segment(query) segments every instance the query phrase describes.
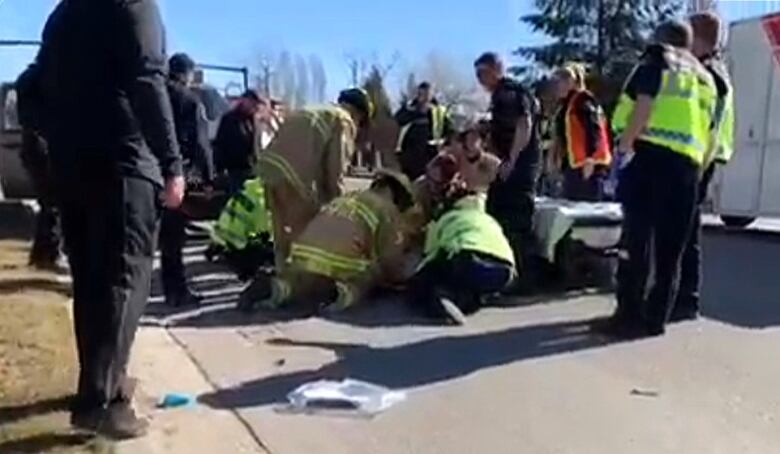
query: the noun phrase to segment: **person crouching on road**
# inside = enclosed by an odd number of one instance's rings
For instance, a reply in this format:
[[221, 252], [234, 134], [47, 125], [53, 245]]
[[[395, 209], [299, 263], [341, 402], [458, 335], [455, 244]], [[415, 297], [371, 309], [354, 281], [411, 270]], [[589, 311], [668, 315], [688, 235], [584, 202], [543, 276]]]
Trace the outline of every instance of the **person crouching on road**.
[[270, 147], [258, 157], [257, 174], [264, 181], [267, 200], [272, 216], [276, 266], [279, 272], [284, 267], [289, 256], [291, 244], [316, 215], [321, 207], [344, 194], [344, 177], [354, 152], [358, 128], [367, 127], [374, 111], [373, 103], [365, 90], [355, 88], [341, 91], [337, 105], [302, 109], [291, 113], [286, 117]]
[[413, 191], [407, 178], [402, 174], [386, 170], [379, 172], [369, 189], [339, 197], [324, 207], [293, 243], [287, 265], [274, 277], [259, 275], [240, 297], [239, 308], [248, 312], [259, 308], [274, 309], [292, 304], [313, 305], [316, 311], [322, 303], [329, 312], [345, 309], [357, 304], [370, 290], [380, 285], [391, 285], [406, 281], [406, 239], [400, 226], [403, 213], [413, 206]]
[[560, 100], [560, 105], [554, 120], [554, 131], [553, 154], [556, 160], [560, 160], [560, 166], [563, 176], [563, 197], [569, 200], [595, 202], [603, 200], [603, 181], [608, 172], [612, 154], [609, 127], [603, 110], [591, 92], [585, 88], [585, 69], [580, 65], [571, 63], [560, 68], [554, 74], [555, 89]]
[[271, 221], [271, 215], [267, 207], [263, 182], [258, 178], [253, 178], [245, 182], [242, 190], [229, 199], [218, 219], [211, 234], [211, 243], [206, 252], [206, 257], [211, 261], [215, 261], [219, 256], [235, 272], [241, 281], [250, 281], [262, 267], [272, 267], [274, 263]]
[[448, 319], [459, 324], [465, 323], [465, 315], [474, 313], [483, 306], [485, 296], [503, 291], [516, 277], [514, 253], [499, 223], [485, 211], [485, 195], [466, 190], [462, 185], [451, 197], [445, 212], [428, 227], [424, 258], [416, 274], [412, 279], [408, 296], [411, 304], [424, 310], [431, 317]]

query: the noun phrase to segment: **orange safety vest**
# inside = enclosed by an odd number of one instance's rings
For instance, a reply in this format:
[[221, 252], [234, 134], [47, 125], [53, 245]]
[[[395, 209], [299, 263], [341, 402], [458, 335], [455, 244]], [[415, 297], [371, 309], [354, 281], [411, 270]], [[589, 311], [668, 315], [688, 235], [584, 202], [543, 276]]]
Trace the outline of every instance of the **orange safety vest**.
[[[583, 101], [582, 97], [594, 99], [593, 95], [588, 91], [580, 91], [573, 96], [569, 102], [567, 107], [565, 119], [567, 152], [570, 168], [575, 169], [583, 167], [588, 156], [587, 151], [587, 139], [586, 126], [576, 110], [579, 102]], [[609, 127], [605, 116], [601, 108], [597, 106], [599, 110], [599, 121], [598, 144], [595, 152], [591, 157], [596, 165], [610, 166], [612, 159], [612, 149], [609, 131]]]

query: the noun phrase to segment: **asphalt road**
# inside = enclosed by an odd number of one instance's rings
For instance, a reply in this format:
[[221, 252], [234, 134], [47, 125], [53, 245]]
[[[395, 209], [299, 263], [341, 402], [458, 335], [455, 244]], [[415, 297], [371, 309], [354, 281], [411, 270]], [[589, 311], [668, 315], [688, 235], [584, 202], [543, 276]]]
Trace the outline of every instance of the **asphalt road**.
[[[627, 453], [777, 453], [780, 442], [780, 396], [777, 392], [780, 363], [776, 347], [780, 341], [780, 284], [776, 271], [780, 253], [780, 237], [759, 233], [741, 233], [709, 230], [705, 239], [705, 320], [673, 326], [665, 337], [628, 343], [611, 343], [590, 334], [584, 322], [612, 311], [611, 295], [552, 296], [532, 304], [520, 301], [480, 312], [464, 327], [431, 326], [409, 313], [396, 301], [380, 301], [339, 320], [271, 318], [268, 314], [247, 318], [230, 310], [239, 286], [228, 274], [203, 264], [196, 245], [189, 256], [196, 288], [210, 297], [204, 309], [172, 313], [154, 300], [146, 323], [166, 323], [219, 391], [201, 397], [202, 405], [235, 409], [273, 453]], [[286, 393], [307, 381], [351, 376], [408, 392], [408, 400], [374, 418], [359, 418], [336, 415], [292, 415], [283, 410]]]

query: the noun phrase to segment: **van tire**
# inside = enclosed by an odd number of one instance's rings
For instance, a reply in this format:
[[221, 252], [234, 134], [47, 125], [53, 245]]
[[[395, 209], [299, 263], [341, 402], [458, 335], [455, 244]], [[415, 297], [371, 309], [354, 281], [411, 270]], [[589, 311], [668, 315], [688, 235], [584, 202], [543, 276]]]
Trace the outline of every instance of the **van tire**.
[[740, 216], [734, 216], [722, 215], [721, 219], [726, 226], [733, 228], [746, 228], [755, 221], [756, 217]]

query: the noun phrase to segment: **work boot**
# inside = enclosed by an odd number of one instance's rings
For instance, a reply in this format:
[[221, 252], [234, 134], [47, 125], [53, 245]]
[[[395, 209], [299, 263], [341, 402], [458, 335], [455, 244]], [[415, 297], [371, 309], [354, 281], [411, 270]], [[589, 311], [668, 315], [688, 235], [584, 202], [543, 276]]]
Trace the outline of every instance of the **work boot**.
[[64, 254], [60, 254], [55, 257], [49, 257], [31, 256], [29, 262], [29, 266], [37, 270], [53, 272], [62, 275], [67, 275], [70, 271], [67, 258]]
[[640, 321], [634, 320], [616, 315], [614, 315], [608, 318], [596, 320], [591, 323], [591, 331], [595, 332], [604, 336], [618, 340], [633, 340], [643, 338], [651, 335], [645, 324]]
[[272, 277], [263, 273], [259, 273], [255, 278], [242, 292], [239, 297], [238, 308], [241, 311], [247, 313], [253, 313], [262, 308], [271, 309], [277, 308], [273, 300], [273, 294]]
[[174, 307], [180, 307], [199, 306], [202, 302], [202, 298], [189, 290], [186, 290], [180, 293], [173, 293], [166, 296], [165, 301], [167, 305]]
[[437, 298], [442, 311], [442, 315], [444, 315], [447, 321], [460, 326], [466, 325], [467, 319], [463, 312], [458, 305], [454, 303], [451, 299], [447, 298]]
[[116, 402], [105, 408], [99, 408], [84, 412], [72, 413], [70, 422], [75, 429], [100, 435], [115, 441], [125, 440], [143, 437], [148, 433], [149, 424], [146, 419], [138, 417], [129, 403], [123, 402]]
[[675, 309], [672, 313], [669, 319], [669, 323], [677, 323], [689, 321], [693, 321], [697, 320], [700, 316], [700, 312], [696, 309], [683, 309], [679, 310]]

